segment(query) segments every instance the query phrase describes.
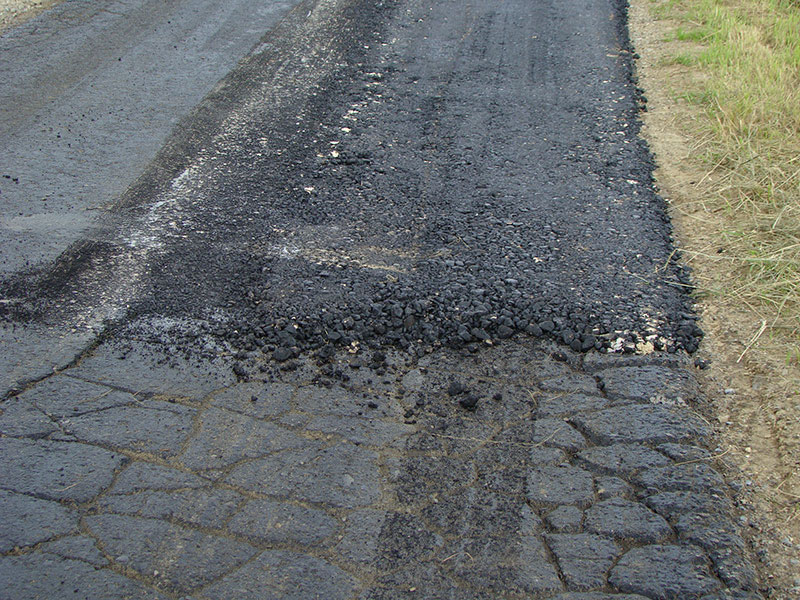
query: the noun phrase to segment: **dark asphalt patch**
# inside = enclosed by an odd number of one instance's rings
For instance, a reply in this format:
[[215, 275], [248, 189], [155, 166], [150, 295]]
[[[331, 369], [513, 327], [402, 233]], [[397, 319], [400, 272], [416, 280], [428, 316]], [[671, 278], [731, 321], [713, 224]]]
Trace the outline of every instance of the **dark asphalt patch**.
[[551, 337], [579, 352], [593, 348], [631, 351], [648, 342], [656, 349], [694, 351], [702, 334], [691, 313], [689, 276], [678, 262], [663, 200], [654, 192], [651, 155], [637, 133], [641, 97], [635, 85], [623, 3], [615, 0], [589, 8], [579, 2], [474, 4], [452, 1], [430, 4], [415, 1], [347, 2], [313, 6], [306, 20], [289, 27], [246, 65], [248, 82], [235, 72], [214, 101], [227, 112], [199, 129], [202, 144], [179, 133], [169, 146], [195, 152], [176, 169], [152, 170], [110, 218], [106, 234], [114, 251], [94, 243], [90, 269], [124, 273], [136, 262], [139, 296], [133, 298], [119, 336], [211, 355], [229, 347], [240, 360], [261, 352], [283, 362], [311, 350], [330, 357], [335, 347], [392, 344], [419, 355], [441, 346], [481, 345], [519, 333]]

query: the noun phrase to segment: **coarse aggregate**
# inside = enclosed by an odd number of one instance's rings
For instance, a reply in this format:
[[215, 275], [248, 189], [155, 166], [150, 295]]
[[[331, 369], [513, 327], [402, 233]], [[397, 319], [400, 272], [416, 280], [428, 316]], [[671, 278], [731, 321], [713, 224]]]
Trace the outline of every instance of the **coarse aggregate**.
[[281, 362], [309, 351], [324, 357], [352, 344], [391, 345], [422, 354], [442, 346], [482, 345], [518, 334], [555, 339], [580, 352], [592, 349], [694, 351], [702, 334], [691, 311], [689, 275], [678, 260], [664, 203], [653, 189], [651, 155], [638, 133], [642, 98], [633, 78], [633, 56], [626, 34], [624, 5], [608, 0], [589, 6], [582, 0], [557, 3], [506, 2], [501, 4], [385, 0], [380, 2], [305, 2], [199, 106], [195, 125], [178, 129], [159, 158], [159, 167], [145, 173], [91, 238], [72, 247], [52, 270], [31, 282], [29, 275], [6, 283], [9, 297], [22, 285], [37, 291], [29, 302], [6, 310], [39, 316], [74, 310], [73, 304], [121, 304], [126, 335], [211, 357], [222, 348], [238, 355], [263, 352]]

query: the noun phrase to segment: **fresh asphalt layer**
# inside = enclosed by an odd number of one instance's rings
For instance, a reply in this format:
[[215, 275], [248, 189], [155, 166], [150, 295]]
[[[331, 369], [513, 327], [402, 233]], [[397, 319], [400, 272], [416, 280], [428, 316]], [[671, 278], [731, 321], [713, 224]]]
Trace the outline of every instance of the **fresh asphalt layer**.
[[0, 593], [10, 597], [161, 598], [521, 598], [600, 599], [758, 598], [754, 572], [732, 514], [736, 499], [715, 466], [691, 358], [700, 338], [663, 203], [653, 189], [651, 158], [637, 131], [642, 98], [634, 84], [623, 2], [616, 1], [308, 0], [299, 4], [191, 111], [132, 185], [111, 186], [89, 235], [73, 234], [69, 245], [23, 269], [12, 249], [1, 289], [8, 372], [0, 421], [0, 492], [7, 517], [0, 528]]

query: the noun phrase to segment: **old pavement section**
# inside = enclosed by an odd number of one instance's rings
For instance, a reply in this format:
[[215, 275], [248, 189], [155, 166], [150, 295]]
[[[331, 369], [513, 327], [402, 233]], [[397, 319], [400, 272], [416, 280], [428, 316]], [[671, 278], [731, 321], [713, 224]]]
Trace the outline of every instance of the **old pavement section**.
[[6, 290], [30, 289], [5, 317], [16, 326], [71, 324], [93, 314], [119, 316], [100, 341], [65, 368], [14, 390], [3, 400], [0, 418], [0, 492], [7, 516], [0, 534], [0, 591], [12, 597], [155, 598], [485, 599], [638, 600], [758, 598], [752, 566], [732, 515], [734, 500], [707, 447], [710, 433], [688, 355], [700, 341], [663, 205], [652, 188], [650, 156], [637, 134], [637, 98], [621, 3], [615, 1], [325, 0], [300, 4], [197, 108], [194, 121], [168, 141], [158, 160], [105, 216], [91, 238], [77, 242], [42, 274], [9, 279]]

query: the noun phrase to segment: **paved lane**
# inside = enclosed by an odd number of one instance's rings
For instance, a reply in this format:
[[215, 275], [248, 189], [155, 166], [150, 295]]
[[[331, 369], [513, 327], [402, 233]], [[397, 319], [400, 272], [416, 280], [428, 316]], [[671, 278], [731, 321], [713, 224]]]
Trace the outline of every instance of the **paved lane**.
[[305, 0], [205, 99], [93, 233], [59, 257], [53, 269], [6, 285], [25, 301], [4, 315], [18, 329], [97, 323], [102, 315], [117, 317], [97, 344], [5, 397], [0, 408], [0, 494], [13, 524], [0, 531], [0, 580], [14, 597], [324, 599], [756, 600], [757, 582], [733, 513], [734, 501], [711, 453], [710, 429], [689, 353], [699, 340], [662, 202], [652, 188], [650, 156], [637, 134], [637, 100], [622, 3], [615, 0], [436, 0]]
[[[173, 129], [236, 63], [256, 46], [264, 34], [297, 3], [289, 1], [209, 1], [101, 0], [89, 2], [66, 2], [0, 37], [0, 279], [9, 280], [26, 273], [51, 270], [53, 261], [73, 244], [97, 236], [98, 222], [153, 161]], [[103, 320], [116, 311], [96, 306], [67, 318], [63, 315], [22, 328], [0, 321], [0, 341], [7, 349], [0, 358], [0, 386], [5, 390], [19, 381], [37, 378], [66, 363], [96, 336]], [[16, 287], [0, 292], [0, 309], [17, 309], [21, 298], [31, 290], [31, 283], [24, 277]]]
[[0, 247], [0, 275], [37, 267], [52, 261], [72, 243], [89, 232], [98, 213], [115, 202], [153, 158], [173, 128], [258, 41], [296, 2], [276, 0], [253, 2], [243, 0], [225, 1], [102, 0], [90, 2], [67, 2], [0, 37]]

